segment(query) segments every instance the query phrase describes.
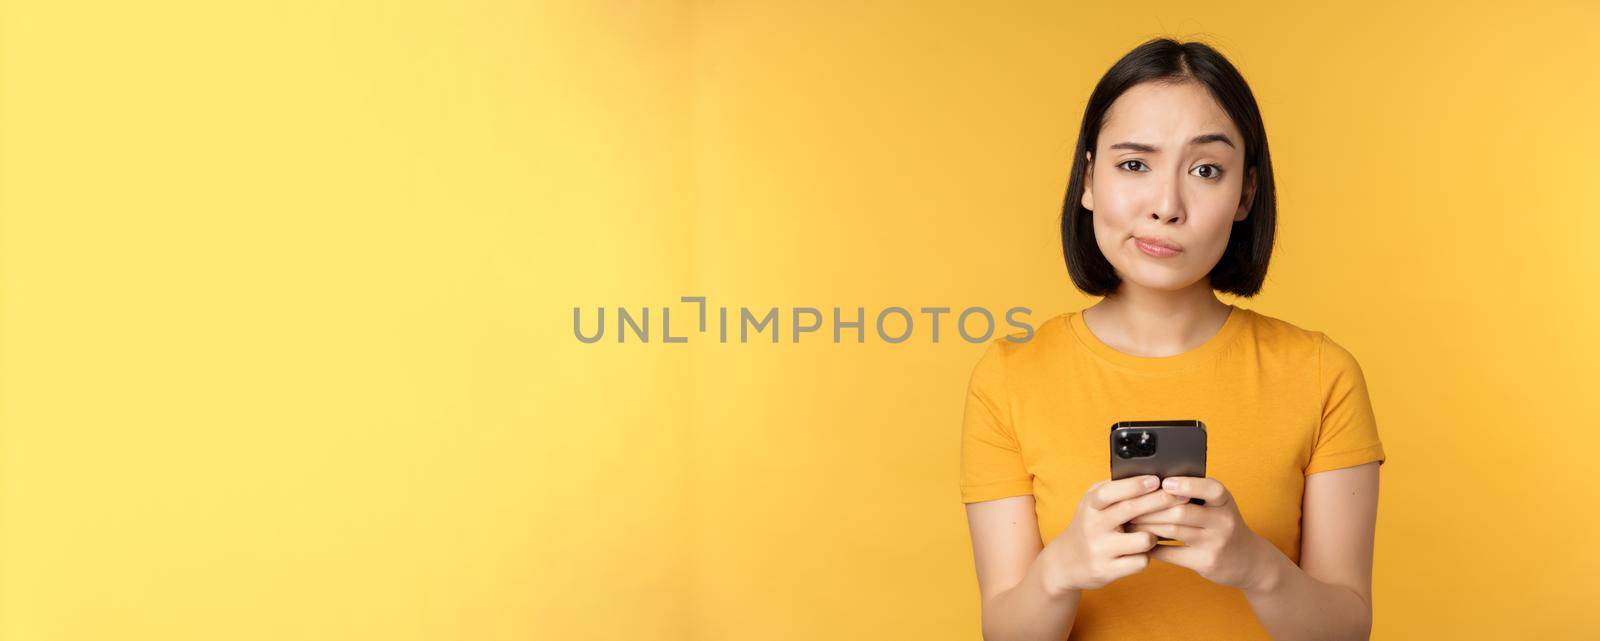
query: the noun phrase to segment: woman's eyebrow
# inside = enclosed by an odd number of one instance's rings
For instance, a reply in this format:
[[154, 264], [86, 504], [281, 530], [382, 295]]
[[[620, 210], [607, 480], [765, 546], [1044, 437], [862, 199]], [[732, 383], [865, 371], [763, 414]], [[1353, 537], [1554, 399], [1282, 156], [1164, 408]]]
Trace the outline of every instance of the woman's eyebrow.
[[[1191, 146], [1216, 142], [1221, 142], [1231, 147], [1237, 148], [1229, 137], [1222, 133], [1209, 133], [1194, 137], [1189, 143]], [[1159, 151], [1157, 147], [1146, 144], [1134, 142], [1121, 142], [1110, 145], [1109, 149], [1127, 149], [1139, 152], [1150, 153], [1155, 153]]]

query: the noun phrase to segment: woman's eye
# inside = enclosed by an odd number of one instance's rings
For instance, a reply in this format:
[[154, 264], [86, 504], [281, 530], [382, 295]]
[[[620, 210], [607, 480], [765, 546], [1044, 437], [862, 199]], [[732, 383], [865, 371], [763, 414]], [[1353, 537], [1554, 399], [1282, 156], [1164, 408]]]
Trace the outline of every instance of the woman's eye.
[[1143, 167], [1142, 161], [1136, 160], [1128, 160], [1118, 164], [1118, 166], [1128, 170], [1129, 171], [1133, 171], [1137, 172], [1142, 170], [1139, 169], [1129, 169], [1125, 166], [1132, 164], [1135, 164], [1141, 167]]
[[1203, 175], [1199, 175], [1199, 177], [1213, 180], [1221, 176], [1222, 171], [1219, 166], [1212, 164], [1207, 164], [1196, 167], [1196, 170], [1210, 170]]

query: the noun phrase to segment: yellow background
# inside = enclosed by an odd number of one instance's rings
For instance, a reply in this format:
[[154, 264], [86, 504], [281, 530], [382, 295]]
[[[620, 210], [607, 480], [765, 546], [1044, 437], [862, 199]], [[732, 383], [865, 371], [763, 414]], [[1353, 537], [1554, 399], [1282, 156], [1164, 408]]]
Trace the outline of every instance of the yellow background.
[[678, 335], [692, 294], [729, 307], [1031, 306], [1033, 323], [1093, 302], [1072, 289], [1060, 259], [1056, 223], [1082, 107], [1094, 82], [1119, 55], [1153, 35], [1204, 38], [1233, 59], [1251, 82], [1266, 119], [1280, 190], [1280, 242], [1263, 295], [1240, 304], [1328, 334], [1355, 353], [1367, 375], [1386, 450], [1375, 569], [1376, 639], [1595, 638], [1600, 552], [1583, 542], [1596, 535], [1597, 303], [1598, 11], [1592, 3], [1342, 3], [1312, 10], [1274, 3], [970, 3], [56, 2], [6, 1], [0, 35], [0, 637], [8, 641], [290, 639], [977, 639], [979, 602], [956, 479], [962, 392], [982, 347], [920, 331], [907, 344], [760, 343], [582, 344], [571, 335], [572, 307], [674, 307]]

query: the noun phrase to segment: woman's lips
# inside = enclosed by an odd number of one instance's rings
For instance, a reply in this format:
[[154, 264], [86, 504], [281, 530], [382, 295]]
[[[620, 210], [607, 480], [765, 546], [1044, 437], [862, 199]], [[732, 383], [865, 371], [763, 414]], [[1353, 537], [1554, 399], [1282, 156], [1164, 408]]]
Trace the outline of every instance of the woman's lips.
[[1174, 243], [1156, 238], [1151, 238], [1135, 237], [1135, 241], [1140, 250], [1149, 255], [1155, 257], [1170, 257], [1181, 253], [1182, 249]]

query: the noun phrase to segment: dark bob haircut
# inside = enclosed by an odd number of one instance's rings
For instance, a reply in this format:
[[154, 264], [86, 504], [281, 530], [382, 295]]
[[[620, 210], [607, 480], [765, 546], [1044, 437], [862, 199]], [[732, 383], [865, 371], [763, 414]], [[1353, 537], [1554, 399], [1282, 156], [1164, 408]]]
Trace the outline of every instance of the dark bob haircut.
[[1203, 85], [1228, 114], [1244, 139], [1244, 181], [1254, 169], [1256, 184], [1250, 211], [1244, 221], [1235, 221], [1224, 253], [1208, 275], [1212, 289], [1248, 298], [1258, 293], [1264, 282], [1273, 247], [1276, 212], [1274, 182], [1264, 126], [1254, 96], [1243, 77], [1225, 57], [1206, 44], [1161, 38], [1147, 41], [1121, 58], [1103, 75], [1090, 96], [1082, 120], [1060, 224], [1064, 259], [1075, 286], [1089, 295], [1105, 296], [1116, 292], [1122, 281], [1096, 244], [1091, 211], [1082, 207], [1086, 155], [1094, 153], [1106, 111], [1119, 96], [1134, 86], [1147, 81], [1174, 82], [1195, 81]]

